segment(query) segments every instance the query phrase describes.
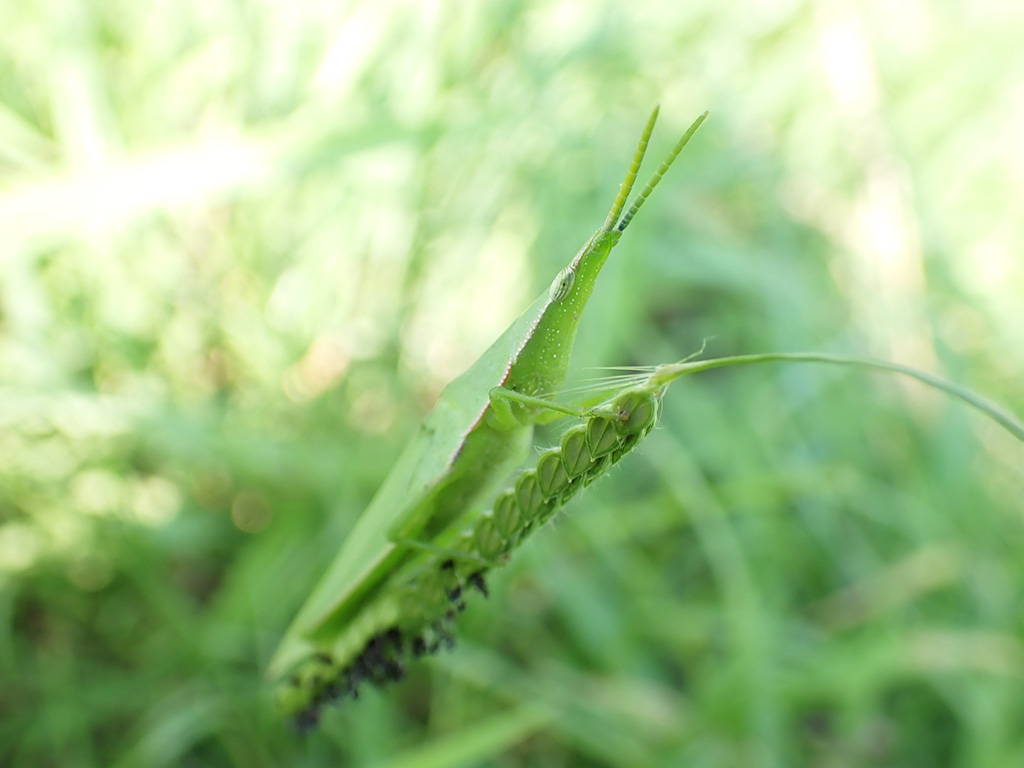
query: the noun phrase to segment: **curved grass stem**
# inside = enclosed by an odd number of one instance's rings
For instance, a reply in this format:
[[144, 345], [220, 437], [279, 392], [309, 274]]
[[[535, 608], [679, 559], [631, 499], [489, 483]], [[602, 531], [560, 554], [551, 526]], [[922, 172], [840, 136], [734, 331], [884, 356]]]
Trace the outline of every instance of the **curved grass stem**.
[[703, 371], [732, 366], [783, 362], [828, 364], [870, 369], [899, 374], [915, 379], [931, 387], [944, 392], [972, 406], [999, 424], [1020, 441], [1024, 443], [1024, 425], [1016, 417], [990, 401], [965, 387], [943, 379], [933, 374], [900, 364], [875, 359], [819, 353], [766, 353], [734, 356], [678, 363], [661, 366], [652, 374], [652, 383], [663, 386], [682, 376]]

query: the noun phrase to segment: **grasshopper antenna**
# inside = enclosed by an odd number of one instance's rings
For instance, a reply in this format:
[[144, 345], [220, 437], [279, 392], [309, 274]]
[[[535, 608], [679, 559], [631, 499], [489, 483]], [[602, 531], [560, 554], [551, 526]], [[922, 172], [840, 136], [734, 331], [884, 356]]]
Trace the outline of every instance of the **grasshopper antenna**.
[[660, 105], [656, 105], [653, 110], [647, 122], [634, 155], [631, 165], [620, 187], [619, 192], [607, 217], [602, 228], [606, 232], [610, 232], [615, 226], [623, 209], [631, 191], [643, 159], [660, 110]]
[[[642, 190], [634, 200], [629, 210], [618, 225], [618, 231], [623, 232], [649, 196], [695, 132], [710, 113], [705, 110], [690, 126], [679, 140]], [[648, 136], [658, 111], [656, 107], [641, 143], [645, 149]], [[634, 164], [631, 168], [632, 179], [628, 174], [627, 179], [631, 184], [640, 163], [634, 159]], [[628, 195], [628, 190], [623, 183], [623, 189]]]

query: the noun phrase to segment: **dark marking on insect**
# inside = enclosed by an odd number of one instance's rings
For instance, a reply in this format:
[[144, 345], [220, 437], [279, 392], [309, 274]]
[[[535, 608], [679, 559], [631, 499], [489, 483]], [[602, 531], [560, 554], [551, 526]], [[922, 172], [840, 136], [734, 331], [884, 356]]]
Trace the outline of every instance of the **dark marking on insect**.
[[326, 686], [319, 698], [320, 701], [327, 704], [333, 704], [339, 701], [343, 696], [343, 687], [336, 681]]
[[320, 714], [319, 707], [314, 705], [302, 711], [295, 717], [294, 726], [300, 735], [305, 735], [315, 729], [319, 722]]
[[454, 586], [445, 586], [445, 592], [447, 597], [450, 602], [455, 603], [457, 608], [460, 612], [465, 609], [465, 603], [461, 600], [463, 589], [457, 573], [454, 561], [451, 559], [447, 559], [441, 564], [440, 568], [443, 574], [446, 574], [450, 582], [454, 582]]
[[418, 635], [412, 640], [411, 649], [412, 654], [415, 658], [419, 658], [427, 654], [427, 643], [425, 639], [422, 635]]
[[489, 597], [489, 591], [485, 580], [483, 571], [476, 571], [469, 576], [468, 579], [469, 583], [482, 594], [485, 599]]

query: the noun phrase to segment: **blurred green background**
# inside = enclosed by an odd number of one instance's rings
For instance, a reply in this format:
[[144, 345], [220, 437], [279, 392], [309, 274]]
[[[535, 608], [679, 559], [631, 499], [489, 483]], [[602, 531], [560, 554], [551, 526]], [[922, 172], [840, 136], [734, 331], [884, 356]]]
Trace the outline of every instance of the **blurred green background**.
[[658, 158], [700, 111], [712, 113], [610, 260], [582, 327], [573, 367], [671, 362], [709, 342], [709, 355], [803, 349], [873, 355], [937, 371], [1024, 414], [1024, 218], [1024, 5], [1008, 2], [579, 2], [42, 0], [0, 3], [0, 765], [7, 766], [955, 766], [1024, 766], [1024, 448], [982, 417], [911, 382], [816, 366], [735, 369], [682, 380], [667, 395], [661, 429], [492, 578], [492, 598], [469, 605], [457, 650], [415, 667], [408, 682], [332, 711], [318, 732], [302, 740], [277, 718], [261, 673], [278, 638], [442, 386], [469, 364], [542, 289], [604, 218], [651, 104], [663, 104], [651, 154]]

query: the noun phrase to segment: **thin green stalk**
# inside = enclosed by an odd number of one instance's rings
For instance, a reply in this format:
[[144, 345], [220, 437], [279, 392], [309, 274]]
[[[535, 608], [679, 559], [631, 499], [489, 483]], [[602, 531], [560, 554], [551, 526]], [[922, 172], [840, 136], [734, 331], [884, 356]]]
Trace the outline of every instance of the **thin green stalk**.
[[680, 363], [660, 366], [655, 372], [651, 380], [662, 386], [684, 375], [720, 368], [740, 365], [781, 362], [804, 363], [821, 363], [866, 368], [902, 374], [955, 397], [974, 407], [998, 423], [1019, 440], [1024, 443], [1024, 425], [1012, 415], [987, 399], [964, 387], [940, 378], [932, 374], [904, 365], [874, 359], [818, 353], [765, 353], [761, 354], [742, 355]]

